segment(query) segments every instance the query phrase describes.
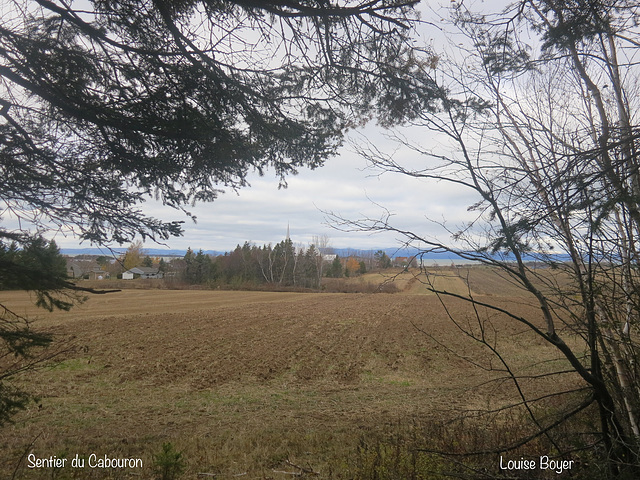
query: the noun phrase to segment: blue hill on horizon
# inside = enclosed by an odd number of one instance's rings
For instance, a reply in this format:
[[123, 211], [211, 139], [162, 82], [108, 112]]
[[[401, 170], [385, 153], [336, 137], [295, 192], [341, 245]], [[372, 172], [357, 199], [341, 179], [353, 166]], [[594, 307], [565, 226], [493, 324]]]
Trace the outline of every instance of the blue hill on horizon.
[[[421, 250], [414, 247], [410, 248], [387, 247], [389, 248], [364, 249], [350, 248], [332, 248], [332, 252], [342, 257], [346, 257], [351, 255], [362, 256], [371, 255], [380, 250], [384, 251], [390, 258], [401, 257], [411, 257], [419, 255], [425, 260], [429, 260], [447, 262], [456, 261], [456, 263], [465, 260], [455, 254], [450, 252], [429, 252], [421, 255]], [[97, 256], [103, 255], [107, 256], [112, 255], [112, 252], [116, 254], [125, 254], [126, 248], [115, 248], [111, 251], [105, 248], [99, 248], [92, 247], [75, 249], [63, 248], [60, 250], [63, 255], [72, 256], [86, 255]], [[158, 257], [182, 257], [186, 254], [186, 250], [174, 249], [158, 249], [151, 248], [145, 249], [146, 255]], [[568, 254], [555, 254], [550, 257], [556, 261], [561, 262], [569, 260]], [[203, 250], [205, 254], [216, 256], [223, 255], [228, 252], [213, 250]], [[539, 259], [531, 255], [524, 255], [524, 261], [535, 261]], [[506, 261], [510, 260], [507, 256]]]

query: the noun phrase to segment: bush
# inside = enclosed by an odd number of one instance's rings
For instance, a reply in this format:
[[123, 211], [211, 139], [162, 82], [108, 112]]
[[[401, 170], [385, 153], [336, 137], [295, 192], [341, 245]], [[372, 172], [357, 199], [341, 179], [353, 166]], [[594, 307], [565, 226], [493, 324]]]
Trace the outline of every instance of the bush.
[[162, 445], [162, 450], [159, 454], [153, 455], [153, 469], [157, 479], [160, 480], [174, 480], [180, 477], [184, 472], [186, 465], [182, 452], [177, 452], [171, 443], [167, 442]]

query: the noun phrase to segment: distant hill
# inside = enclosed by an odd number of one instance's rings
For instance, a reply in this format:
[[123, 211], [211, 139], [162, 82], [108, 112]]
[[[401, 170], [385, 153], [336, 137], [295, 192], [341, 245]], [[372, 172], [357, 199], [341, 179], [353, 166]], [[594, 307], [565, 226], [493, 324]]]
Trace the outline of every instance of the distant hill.
[[[420, 254], [420, 250], [416, 248], [389, 248], [366, 249], [350, 248], [332, 248], [332, 252], [342, 257], [355, 256], [366, 257], [375, 254], [376, 251], [383, 250], [390, 258], [399, 257], [411, 257]], [[99, 256], [100, 255], [111, 255], [111, 252], [105, 248], [84, 248], [80, 249], [61, 249], [61, 253], [68, 256], [89, 255]], [[422, 259], [435, 261], [461, 263], [462, 260], [453, 253], [445, 252], [431, 252], [423, 255]], [[182, 257], [186, 254], [186, 250], [171, 249], [171, 250], [149, 248], [144, 250], [148, 255], [154, 257]], [[565, 254], [556, 254], [552, 257], [559, 262], [569, 261], [569, 256]], [[204, 253], [213, 256], [224, 255], [225, 251], [205, 250]], [[116, 255], [125, 253], [126, 248], [117, 248], [112, 250]], [[525, 255], [524, 261], [536, 261], [534, 257]]]
[[[337, 254], [341, 257], [346, 257], [351, 255], [362, 256], [371, 255], [382, 249], [389, 257], [404, 256], [412, 256], [418, 253], [417, 249], [380, 248], [374, 249], [344, 248], [332, 248], [333, 253]], [[112, 253], [109, 249], [103, 248], [86, 248], [74, 249], [62, 248], [61, 253], [68, 256], [89, 255], [111, 255]], [[185, 256], [186, 250], [171, 249], [171, 250], [149, 248], [143, 250], [150, 256]], [[224, 255], [225, 251], [205, 250], [203, 253], [216, 256], [219, 255]], [[124, 254], [126, 251], [126, 247], [112, 249], [115, 254]], [[434, 258], [454, 258], [454, 255], [448, 253], [448, 256], [435, 255]], [[193, 251], [198, 251], [198, 248]]]
[[[103, 255], [108, 256], [114, 253], [117, 255], [126, 253], [127, 248], [115, 248], [111, 251], [105, 248], [95, 248], [67, 249], [63, 248], [60, 250], [63, 255], [71, 256], [86, 255], [93, 255], [98, 256]], [[144, 249], [145, 253], [153, 257], [160, 257], [177, 256], [181, 257], [186, 254], [186, 250], [170, 249], [172, 250], [148, 248], [149, 249]], [[203, 253], [211, 255], [219, 255], [225, 253], [218, 251], [208, 250]]]

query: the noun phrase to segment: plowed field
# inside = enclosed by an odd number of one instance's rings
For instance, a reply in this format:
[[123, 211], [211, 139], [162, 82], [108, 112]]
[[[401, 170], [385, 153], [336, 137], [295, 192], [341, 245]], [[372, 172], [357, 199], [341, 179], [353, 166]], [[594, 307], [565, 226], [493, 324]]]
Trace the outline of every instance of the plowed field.
[[[56, 331], [59, 346], [71, 347], [45, 368], [22, 377], [24, 387], [40, 396], [40, 401], [15, 417], [16, 424], [0, 428], [0, 478], [35, 478], [151, 478], [152, 457], [169, 441], [187, 458], [186, 478], [292, 478], [293, 473], [330, 478], [346, 478], [353, 470], [348, 457], [368, 435], [410, 422], [452, 418], [480, 408], [503, 405], [516, 398], [512, 383], [492, 380], [503, 376], [492, 357], [451, 322], [449, 315], [472, 326], [476, 322], [467, 303], [451, 302], [446, 311], [435, 296], [422, 294], [415, 282], [408, 281], [401, 294], [330, 294], [204, 291], [130, 290], [94, 297], [69, 313], [34, 312], [25, 293], [2, 292], [3, 302], [19, 313], [38, 314], [37, 327]], [[556, 354], [524, 330], [501, 317], [482, 314], [488, 328], [496, 334], [498, 345], [517, 371], [526, 372], [533, 360], [554, 359]], [[94, 452], [98, 457], [141, 458], [144, 466], [130, 469], [68, 468], [75, 455], [86, 458]], [[69, 459], [64, 468], [29, 468], [27, 452], [44, 459], [53, 455]], [[524, 312], [530, 307], [517, 305], [523, 299], [505, 298], [498, 300]], [[522, 388], [552, 388], [542, 382]]]

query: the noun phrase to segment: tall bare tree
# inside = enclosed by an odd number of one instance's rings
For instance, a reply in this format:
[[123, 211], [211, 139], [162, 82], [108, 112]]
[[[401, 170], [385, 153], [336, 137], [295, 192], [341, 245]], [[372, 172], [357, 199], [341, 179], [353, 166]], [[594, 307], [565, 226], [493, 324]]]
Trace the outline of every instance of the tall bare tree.
[[[435, 221], [448, 231], [448, 238], [438, 240], [416, 231], [399, 230], [391, 223], [388, 211], [379, 219], [352, 220], [335, 217], [341, 227], [381, 231], [396, 231], [428, 252], [445, 251], [495, 267], [528, 295], [537, 312], [527, 316], [473, 295], [463, 297], [475, 306], [496, 311], [529, 328], [562, 356], [573, 377], [586, 389], [565, 399], [563, 408], [554, 417], [543, 419], [533, 407], [540, 401], [522, 394], [522, 401], [538, 431], [531, 438], [548, 434], [578, 413], [595, 406], [600, 425], [593, 452], [601, 452], [614, 476], [627, 471], [638, 473], [640, 440], [640, 390], [638, 362], [640, 304], [638, 238], [640, 233], [639, 124], [639, 82], [640, 10], [635, 2], [525, 0], [512, 5], [504, 12], [475, 14], [459, 4], [453, 8], [453, 22], [465, 39], [449, 54], [423, 61], [423, 77], [440, 84], [436, 109], [426, 110], [409, 126], [430, 131], [433, 145], [414, 144], [399, 134], [394, 138], [414, 150], [423, 160], [419, 166], [402, 164], [372, 145], [362, 145], [360, 151], [376, 168], [417, 178], [450, 183], [452, 188], [474, 192], [478, 201], [469, 207], [470, 221], [454, 228]], [[485, 333], [479, 313], [477, 330], [467, 329], [468, 334], [499, 355]], [[428, 277], [424, 283], [444, 298], [462, 296], [439, 290]], [[559, 382], [567, 382], [567, 370], [553, 371]], [[532, 268], [533, 260], [547, 269]], [[511, 377], [520, 392], [518, 377]]]
[[317, 254], [315, 258], [316, 264], [316, 270], [318, 278], [318, 286], [320, 287], [323, 275], [324, 269], [324, 256], [331, 253], [330, 241], [330, 237], [326, 234], [320, 235], [312, 235], [312, 245], [316, 245], [315, 246], [317, 250]]

